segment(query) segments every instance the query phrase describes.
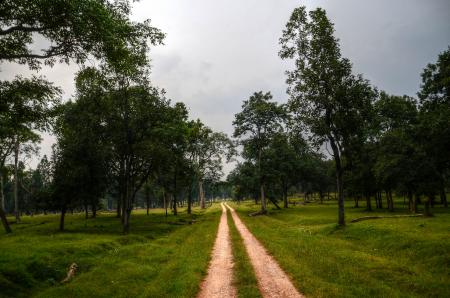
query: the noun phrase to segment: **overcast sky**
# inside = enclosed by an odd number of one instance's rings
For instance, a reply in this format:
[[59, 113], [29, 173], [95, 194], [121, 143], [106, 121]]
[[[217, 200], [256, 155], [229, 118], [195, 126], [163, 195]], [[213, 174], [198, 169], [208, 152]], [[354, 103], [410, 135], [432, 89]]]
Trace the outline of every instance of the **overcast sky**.
[[[240, 109], [242, 102], [256, 91], [271, 91], [277, 101], [285, 102], [287, 97], [284, 71], [290, 66], [278, 57], [278, 39], [293, 9], [304, 4], [309, 10], [319, 6], [326, 10], [336, 29], [336, 35], [340, 40], [343, 55], [352, 61], [355, 72], [362, 74], [380, 89], [393, 94], [415, 96], [420, 84], [420, 73], [426, 64], [435, 61], [438, 54], [450, 46], [450, 0], [381, 0], [373, 1], [347, 0], [331, 1], [245, 0], [142, 0], [134, 5], [133, 20], [152, 19], [152, 24], [168, 34], [164, 46], [159, 46], [151, 50], [153, 84], [166, 90], [169, 98], [186, 103], [193, 118], [199, 118], [213, 129], [232, 134], [232, 118]], [[74, 92], [73, 82], [74, 74], [79, 68], [75, 65], [58, 65], [50, 69], [44, 69], [39, 72], [64, 89], [64, 98], [69, 98]], [[17, 74], [30, 74], [27, 68], [4, 63], [0, 68], [0, 79], [11, 78]], [[48, 154], [53, 138], [46, 136], [42, 145], [41, 154]]]

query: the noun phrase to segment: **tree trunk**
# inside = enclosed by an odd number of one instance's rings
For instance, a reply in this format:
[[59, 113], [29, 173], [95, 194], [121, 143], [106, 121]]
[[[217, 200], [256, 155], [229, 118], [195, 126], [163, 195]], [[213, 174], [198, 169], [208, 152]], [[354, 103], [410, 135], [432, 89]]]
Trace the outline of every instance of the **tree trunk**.
[[198, 182], [198, 187], [199, 197], [201, 209], [205, 209], [205, 197], [203, 189], [203, 182], [200, 178]]
[[150, 196], [148, 188], [148, 185], [146, 188], [146, 213], [147, 217], [149, 215], [150, 203]]
[[448, 208], [448, 203], [445, 190], [445, 187], [442, 187], [440, 191], [440, 195], [441, 203], [446, 208]]
[[97, 211], [97, 207], [95, 203], [93, 201], [92, 206], [92, 218], [96, 218]]
[[323, 204], [323, 198], [324, 196], [322, 191], [320, 190], [319, 192], [320, 204]]
[[16, 222], [20, 222], [20, 212], [19, 208], [18, 189], [18, 163], [20, 144], [17, 138], [15, 143], [14, 154], [14, 190], [13, 188], [14, 195], [14, 200], [15, 204], [14, 211]]
[[187, 211], [188, 214], [191, 214], [192, 212], [192, 206], [191, 208], [192, 204], [192, 187], [193, 186], [189, 187], [188, 192]]
[[415, 213], [414, 207], [413, 196], [412, 192], [408, 191], [407, 194], [408, 200], [408, 204], [409, 210], [410, 212], [414, 212]]
[[427, 199], [425, 203], [425, 210], [424, 215], [427, 216], [433, 216], [431, 212], [431, 203], [432, 199], [431, 196], [427, 196]]
[[123, 228], [123, 232], [124, 234], [128, 234], [129, 232], [130, 224], [131, 208], [127, 208], [127, 209], [123, 211], [124, 215]]
[[420, 196], [417, 194], [415, 194], [414, 198], [413, 207], [413, 211], [414, 213], [418, 213], [418, 207], [420, 200]]
[[267, 211], [266, 205], [267, 205], [265, 196], [264, 189], [263, 177], [261, 171], [262, 150], [261, 148], [260, 148], [259, 147], [258, 154], [258, 166], [259, 178], [260, 188], [261, 206], [261, 213], [266, 213]]
[[126, 215], [127, 201], [126, 194], [123, 194], [122, 198], [120, 199], [122, 200], [121, 205], [121, 221], [123, 225], [125, 220]]
[[6, 215], [3, 208], [0, 205], [0, 217], [3, 225], [5, 229], [6, 233], [11, 233], [12, 231], [7, 220]]
[[177, 215], [177, 197], [175, 193], [174, 193], [172, 197], [173, 199], [173, 212], [176, 217]]
[[337, 181], [338, 201], [338, 224], [341, 225], [345, 225], [344, 197], [343, 182], [343, 171], [341, 161], [339, 148], [338, 147], [333, 136], [329, 135], [330, 144], [332, 148], [334, 160], [335, 160], [336, 174]]
[[261, 198], [261, 209], [262, 213], [265, 213], [267, 210], [266, 204], [266, 200], [264, 190], [264, 185], [261, 184], [260, 188]]
[[393, 212], [394, 210], [394, 204], [392, 195], [392, 191], [390, 190], [386, 192], [386, 194], [388, 198], [388, 207], [390, 212]]
[[3, 174], [1, 172], [1, 166], [0, 168], [0, 209], [1, 207], [4, 212], [5, 208], [5, 204], [4, 189]]
[[163, 200], [165, 212], [165, 217], [169, 216], [168, 215], [167, 204], [166, 194], [163, 188]]
[[284, 208], [288, 208], [288, 201], [287, 188], [285, 185], [283, 188], [283, 196]]
[[355, 203], [354, 208], [359, 208], [359, 196], [355, 196], [354, 201]]
[[85, 219], [88, 219], [89, 217], [88, 206], [87, 202], [85, 205], [84, 203], [85, 215]]
[[64, 227], [66, 211], [67, 211], [66, 205], [63, 205], [62, 209], [61, 210], [60, 222], [59, 229], [60, 231], [64, 231]]
[[371, 200], [371, 198], [370, 194], [366, 194], [366, 210], [368, 211], [372, 211]]
[[3, 178], [2, 169], [0, 166], [0, 218], [5, 229], [6, 233], [11, 233], [12, 231], [6, 217], [5, 210], [5, 202], [4, 189]]
[[117, 213], [116, 217], [118, 218], [122, 218], [122, 204], [123, 198], [122, 200], [123, 195], [123, 191], [121, 190], [120, 189], [117, 201]]

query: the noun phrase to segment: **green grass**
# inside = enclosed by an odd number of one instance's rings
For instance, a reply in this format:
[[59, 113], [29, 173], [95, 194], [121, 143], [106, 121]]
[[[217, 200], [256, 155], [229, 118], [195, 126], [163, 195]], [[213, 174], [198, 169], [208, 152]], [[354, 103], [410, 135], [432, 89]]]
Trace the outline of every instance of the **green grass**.
[[[281, 266], [291, 277], [297, 288], [308, 297], [450, 297], [450, 212], [441, 208], [434, 208], [435, 216], [430, 218], [379, 219], [347, 224], [346, 228], [341, 228], [336, 225], [337, 217], [337, 203], [333, 201], [322, 204], [314, 203], [278, 211], [271, 210], [267, 216], [248, 217], [248, 213], [260, 209], [253, 202], [247, 202], [233, 205], [247, 226], [279, 262]], [[353, 202], [348, 202], [346, 209], [347, 223], [353, 218], [368, 215], [363, 208], [352, 208]], [[384, 211], [369, 214], [392, 214]], [[400, 210], [393, 214], [403, 214], [407, 210]], [[396, 206], [401, 206], [399, 201]]]
[[247, 298], [257, 298], [262, 297], [258, 289], [257, 280], [249, 259], [242, 239], [233, 221], [230, 211], [227, 211], [228, 220], [228, 224], [230, 229], [230, 233], [232, 244], [234, 263], [233, 282], [238, 292], [238, 297]]
[[[58, 216], [54, 215], [27, 217], [23, 217], [23, 223], [12, 225], [13, 235], [0, 234], [0, 296], [8, 297], [194, 297], [198, 290], [200, 282], [206, 273], [212, 247], [216, 235], [220, 208], [216, 204], [205, 212], [195, 209], [191, 217], [183, 210], [178, 217], [171, 215], [165, 220], [162, 210], [155, 210], [147, 217], [142, 210], [132, 213], [131, 230], [130, 235], [122, 235], [120, 221], [111, 213], [100, 213], [98, 218], [85, 220], [83, 214], [69, 215], [66, 219], [67, 231], [63, 233], [57, 232]], [[68, 267], [73, 261], [79, 265], [79, 272], [70, 283], [63, 285], [59, 283], [65, 276]]]

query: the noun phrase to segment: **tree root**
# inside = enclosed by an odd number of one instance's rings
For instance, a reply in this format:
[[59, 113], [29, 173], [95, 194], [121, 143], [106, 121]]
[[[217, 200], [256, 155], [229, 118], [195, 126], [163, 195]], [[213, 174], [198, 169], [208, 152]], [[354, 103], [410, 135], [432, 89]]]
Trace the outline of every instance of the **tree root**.
[[368, 220], [374, 219], [391, 218], [395, 218], [414, 217], [424, 217], [424, 215], [422, 214], [413, 214], [411, 215], [401, 215], [383, 216], [366, 216], [354, 219], [349, 222], [353, 223]]

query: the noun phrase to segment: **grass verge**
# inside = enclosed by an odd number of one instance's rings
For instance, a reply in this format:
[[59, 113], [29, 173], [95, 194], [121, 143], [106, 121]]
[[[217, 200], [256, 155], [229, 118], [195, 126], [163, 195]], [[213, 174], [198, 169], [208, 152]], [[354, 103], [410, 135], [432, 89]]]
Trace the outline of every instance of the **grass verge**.
[[[308, 297], [448, 297], [450, 289], [450, 215], [448, 210], [437, 208], [433, 209], [435, 216], [430, 218], [379, 219], [349, 224], [343, 229], [335, 225], [337, 218], [337, 205], [334, 201], [321, 204], [313, 203], [278, 211], [271, 210], [267, 216], [248, 217], [249, 213], [256, 211], [259, 207], [250, 202], [233, 205], [251, 232], [257, 237], [291, 277], [296, 287]], [[362, 208], [352, 208], [350, 201], [346, 209], [347, 220], [367, 215]], [[379, 215], [387, 213], [382, 211], [369, 213]], [[399, 210], [396, 214], [402, 214], [406, 211]]]
[[[183, 210], [178, 217], [171, 215], [166, 219], [162, 210], [155, 210], [147, 217], [143, 211], [137, 211], [132, 214], [131, 231], [129, 235], [122, 235], [120, 222], [113, 214], [102, 213], [95, 219], [85, 220], [81, 214], [67, 216], [67, 231], [63, 233], [57, 231], [59, 217], [55, 215], [23, 217], [23, 223], [13, 225], [13, 234], [0, 236], [0, 297], [25, 297], [29, 296], [42, 297], [194, 297], [198, 290], [200, 282], [206, 273], [211, 251], [217, 230], [220, 208], [217, 204], [205, 211], [194, 209], [194, 215], [189, 215]], [[67, 284], [61, 285], [60, 281], [64, 278], [68, 267], [73, 261], [79, 265], [79, 271], [75, 278]]]

